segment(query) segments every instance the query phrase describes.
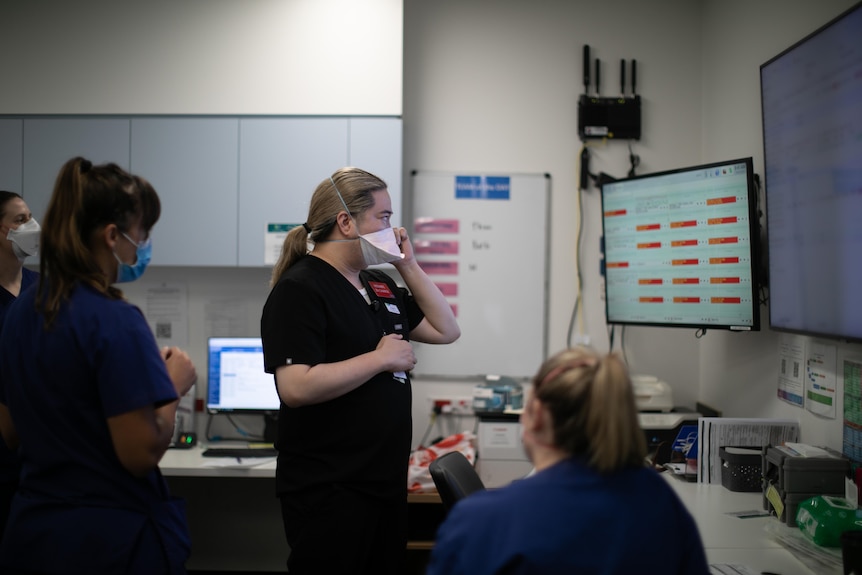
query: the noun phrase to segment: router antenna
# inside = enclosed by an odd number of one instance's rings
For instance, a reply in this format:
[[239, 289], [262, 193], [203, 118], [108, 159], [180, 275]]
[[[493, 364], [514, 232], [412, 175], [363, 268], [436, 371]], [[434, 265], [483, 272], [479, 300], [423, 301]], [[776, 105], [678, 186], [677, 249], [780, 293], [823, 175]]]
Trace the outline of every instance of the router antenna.
[[597, 57], [595, 60], [595, 76], [596, 96], [600, 96], [600, 62]]
[[636, 94], [636, 87], [637, 75], [636, 60], [632, 59], [631, 65], [632, 79], [632, 95], [635, 96]]
[[625, 59], [621, 59], [620, 64], [620, 71], [621, 95], [624, 99], [625, 95], [625, 88], [626, 68], [626, 64]]
[[584, 90], [584, 94], [587, 95], [589, 91], [590, 81], [590, 49], [589, 45], [584, 45], [583, 54], [583, 74]]

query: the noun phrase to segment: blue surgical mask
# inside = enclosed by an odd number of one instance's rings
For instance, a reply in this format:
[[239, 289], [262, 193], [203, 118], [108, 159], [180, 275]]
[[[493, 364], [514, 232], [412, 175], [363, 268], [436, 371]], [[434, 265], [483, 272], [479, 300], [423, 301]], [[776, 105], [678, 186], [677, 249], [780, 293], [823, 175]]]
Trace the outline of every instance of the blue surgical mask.
[[123, 263], [114, 251], [114, 254], [119, 263], [118, 272], [116, 283], [122, 283], [131, 282], [136, 280], [142, 276], [151, 259], [152, 251], [152, 244], [151, 237], [140, 243], [136, 242], [123, 232], [122, 235], [136, 246], [136, 262], [132, 264]]

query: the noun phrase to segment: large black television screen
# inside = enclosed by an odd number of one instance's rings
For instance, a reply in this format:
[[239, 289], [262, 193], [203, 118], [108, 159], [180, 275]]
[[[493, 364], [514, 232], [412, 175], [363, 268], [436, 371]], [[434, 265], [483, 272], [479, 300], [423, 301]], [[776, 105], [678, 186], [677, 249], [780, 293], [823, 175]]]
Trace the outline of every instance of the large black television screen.
[[764, 151], [765, 196], [769, 263], [769, 320], [771, 329], [850, 340], [862, 340], [862, 2], [760, 66]]
[[757, 200], [751, 157], [649, 174], [615, 181], [602, 186], [602, 205], [604, 238], [606, 319], [609, 324], [664, 326], [752, 331], [760, 328], [757, 272], [759, 261]]

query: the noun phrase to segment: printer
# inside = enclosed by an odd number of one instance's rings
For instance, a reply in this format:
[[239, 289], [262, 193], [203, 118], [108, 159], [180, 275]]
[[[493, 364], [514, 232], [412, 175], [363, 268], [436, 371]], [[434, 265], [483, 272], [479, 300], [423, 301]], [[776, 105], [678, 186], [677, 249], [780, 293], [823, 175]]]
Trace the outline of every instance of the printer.
[[675, 440], [683, 425], [696, 425], [701, 414], [693, 411], [674, 407], [672, 390], [668, 384], [654, 376], [644, 375], [633, 375], [631, 379], [638, 412], [639, 423], [645, 434], [648, 448], [652, 453], [661, 443], [671, 443]]
[[633, 375], [631, 378], [637, 407], [639, 411], [664, 412], [671, 412], [674, 406], [672, 390], [668, 384], [654, 376], [646, 375]]

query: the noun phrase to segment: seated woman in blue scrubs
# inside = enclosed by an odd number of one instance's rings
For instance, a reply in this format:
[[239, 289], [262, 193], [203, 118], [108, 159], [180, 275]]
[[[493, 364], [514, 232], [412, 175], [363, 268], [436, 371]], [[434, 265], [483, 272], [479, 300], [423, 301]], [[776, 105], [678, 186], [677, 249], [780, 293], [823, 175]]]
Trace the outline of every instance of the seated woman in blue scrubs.
[[160, 215], [159, 197], [148, 183], [113, 164], [94, 166], [83, 158], [73, 158], [61, 168], [44, 219], [40, 250], [40, 280], [36, 286], [22, 293], [8, 311], [0, 340], [0, 430], [9, 447], [18, 447], [23, 470], [0, 549], [1, 573], [141, 573], [184, 573], [190, 543], [182, 504], [170, 496], [157, 465], [171, 441], [178, 398], [187, 392], [197, 377], [187, 353], [171, 347], [160, 351], [141, 310], [127, 302], [114, 284], [139, 278], [150, 259], [150, 231]]
[[534, 378], [532, 393], [521, 417], [524, 447], [537, 472], [504, 488], [476, 493], [457, 503], [439, 529], [427, 575], [531, 574], [538, 575], [585, 573], [620, 575], [647, 573], [709, 575], [704, 551], [695, 522], [664, 478], [643, 463], [647, 448], [639, 425], [631, 384], [624, 363], [614, 355], [601, 356], [582, 347], [559, 352], [544, 363]]

